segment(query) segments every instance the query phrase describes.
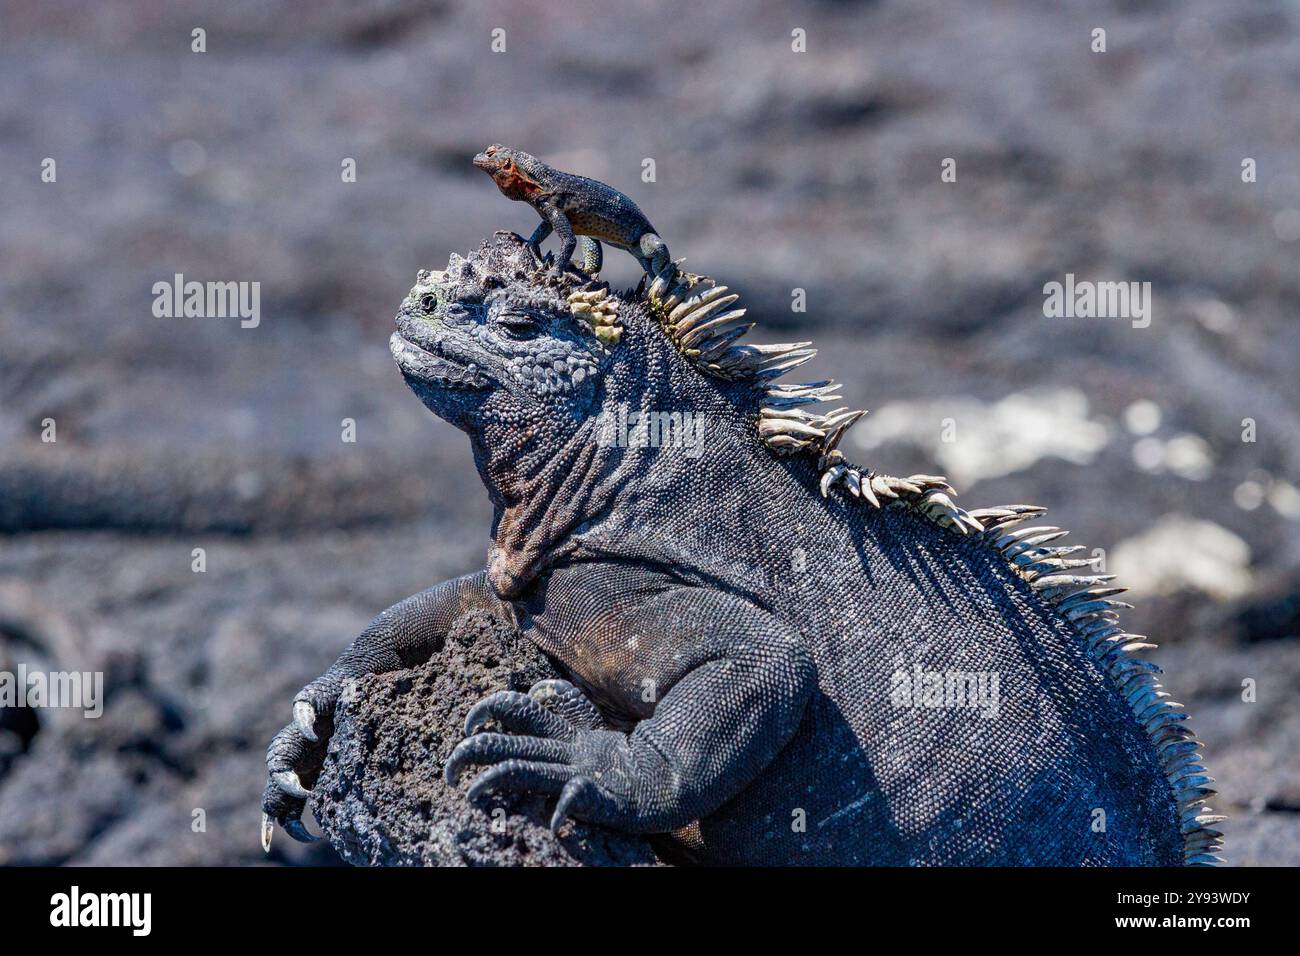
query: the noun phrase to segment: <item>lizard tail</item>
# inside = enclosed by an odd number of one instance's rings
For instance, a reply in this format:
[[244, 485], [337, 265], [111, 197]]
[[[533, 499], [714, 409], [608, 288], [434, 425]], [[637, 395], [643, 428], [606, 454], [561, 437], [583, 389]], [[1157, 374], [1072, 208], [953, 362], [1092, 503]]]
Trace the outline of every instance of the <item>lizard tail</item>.
[[603, 261], [603, 252], [599, 241], [587, 235], [580, 235], [578, 239], [578, 248], [582, 261], [582, 269], [588, 276], [594, 276], [600, 271]]

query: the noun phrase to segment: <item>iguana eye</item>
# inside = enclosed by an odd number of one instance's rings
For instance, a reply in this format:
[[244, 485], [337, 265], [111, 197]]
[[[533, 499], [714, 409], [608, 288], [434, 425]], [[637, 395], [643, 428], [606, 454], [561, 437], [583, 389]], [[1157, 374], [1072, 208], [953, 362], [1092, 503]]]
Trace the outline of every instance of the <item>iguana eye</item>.
[[426, 313], [431, 313], [435, 310], [437, 303], [436, 297], [432, 294], [425, 294], [420, 298], [419, 305], [422, 311]]
[[502, 313], [497, 318], [497, 323], [515, 337], [530, 337], [540, 331], [541, 324], [537, 318], [529, 313], [519, 312]]

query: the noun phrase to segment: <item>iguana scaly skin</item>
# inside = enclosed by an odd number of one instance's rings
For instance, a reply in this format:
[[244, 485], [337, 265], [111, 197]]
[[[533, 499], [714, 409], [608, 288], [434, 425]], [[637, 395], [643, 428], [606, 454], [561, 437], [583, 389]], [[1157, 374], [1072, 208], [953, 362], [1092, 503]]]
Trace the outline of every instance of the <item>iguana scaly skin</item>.
[[[476, 606], [511, 620], [572, 679], [484, 699], [467, 717], [466, 738], [448, 759], [448, 775], [483, 764], [469, 796], [504, 787], [556, 794], [555, 827], [569, 815], [627, 831], [657, 834], [671, 859], [711, 863], [1165, 865], [1216, 862], [1220, 835], [1204, 802], [1213, 791], [1183, 713], [1160, 689], [1157, 666], [1132, 655], [1150, 645], [1117, 625], [1118, 590], [1055, 542], [1064, 531], [1020, 525], [1043, 510], [1025, 505], [963, 512], [939, 477], [890, 478], [851, 466], [834, 446], [860, 412], [808, 410], [834, 396], [834, 384], [791, 385], [773, 381], [812, 355], [807, 345], [753, 346], [736, 342], [748, 326], [725, 288], [668, 264], [636, 292], [619, 295], [571, 268], [560, 277], [543, 274], [521, 237], [501, 232], [467, 260], [454, 255], [445, 273], [422, 273], [401, 308], [391, 346], [405, 380], [431, 410], [467, 432], [496, 513], [486, 571], [439, 585], [385, 611], [325, 674], [298, 694], [294, 718], [270, 747], [266, 813], [303, 839], [302, 801], [320, 765], [338, 692], [348, 678], [423, 661], [459, 614]], [[630, 412], [688, 413], [705, 426], [698, 450], [609, 440], [608, 423], [626, 421]], [[991, 708], [963, 707], [952, 677], [999, 689]], [[502, 732], [477, 732], [491, 720]]]
[[553, 275], [562, 275], [581, 239], [584, 271], [593, 276], [602, 264], [601, 241], [630, 252], [648, 273], [657, 274], [670, 262], [668, 249], [637, 205], [623, 193], [599, 181], [555, 169], [528, 153], [494, 143], [474, 157], [474, 165], [488, 173], [506, 198], [529, 203], [543, 219], [527, 243], [533, 254], [540, 260], [540, 245], [554, 230], [561, 239], [562, 248], [552, 267]]

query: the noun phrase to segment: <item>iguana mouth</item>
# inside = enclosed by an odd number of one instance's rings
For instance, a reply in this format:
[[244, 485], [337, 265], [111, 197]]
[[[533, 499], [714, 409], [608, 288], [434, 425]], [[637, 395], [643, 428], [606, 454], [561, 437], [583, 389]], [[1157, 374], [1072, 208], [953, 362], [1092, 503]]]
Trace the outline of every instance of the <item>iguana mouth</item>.
[[488, 387], [489, 381], [476, 364], [463, 365], [444, 354], [439, 354], [420, 346], [406, 338], [399, 332], [394, 332], [390, 338], [390, 351], [401, 371], [423, 382], [436, 384], [452, 389], [478, 389]]

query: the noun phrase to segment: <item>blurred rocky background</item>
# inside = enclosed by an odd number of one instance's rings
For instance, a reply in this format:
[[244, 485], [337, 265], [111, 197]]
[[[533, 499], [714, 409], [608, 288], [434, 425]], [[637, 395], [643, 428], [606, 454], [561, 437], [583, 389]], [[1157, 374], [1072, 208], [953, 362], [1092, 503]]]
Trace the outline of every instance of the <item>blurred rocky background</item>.
[[[1129, 625], [1163, 645], [1155, 656], [1207, 742], [1232, 864], [1300, 863], [1300, 402], [1295, 304], [1300, 296], [1300, 7], [1290, 2], [799, 2], [288, 2], [273, 0], [0, 0], [0, 666], [104, 671], [106, 709], [96, 721], [68, 711], [0, 709], [0, 863], [338, 863], [332, 850], [277, 840], [269, 858], [257, 846], [264, 749], [301, 685], [321, 672], [375, 613], [411, 592], [482, 565], [490, 516], [463, 437], [425, 412], [396, 375], [385, 346], [394, 312], [416, 276], [503, 227], [529, 234], [535, 214], [504, 199], [468, 159], [498, 140], [627, 190], [686, 264], [735, 286], [772, 337], [807, 336], [823, 348], [816, 371], [844, 380], [846, 399], [873, 411], [851, 435], [850, 456], [896, 473], [947, 472], [969, 506], [1040, 502], [1135, 590]], [[1043, 285], [1065, 277], [1152, 283], [1152, 321], [1045, 318]], [[260, 282], [261, 321], [154, 317], [154, 282], [186, 279]], [[630, 285], [635, 263], [611, 251], [605, 276]], [[940, 181], [944, 159], [956, 159], [956, 182]], [[356, 421], [356, 443], [341, 441], [343, 419]], [[505, 30], [506, 52], [492, 53], [492, 30]], [[806, 30], [806, 52], [791, 51], [793, 30]], [[205, 30], [206, 53], [191, 52], [195, 28]], [[56, 182], [41, 181], [44, 159], [55, 159]]]

